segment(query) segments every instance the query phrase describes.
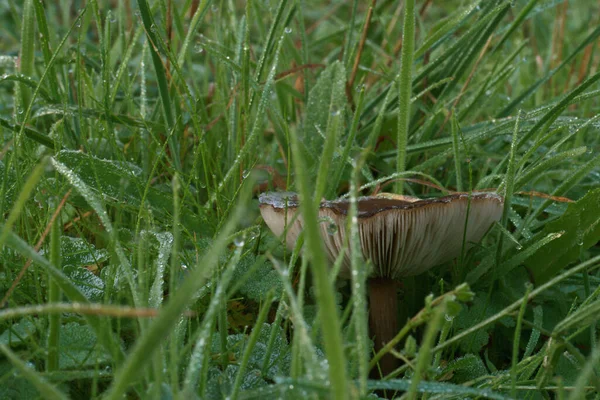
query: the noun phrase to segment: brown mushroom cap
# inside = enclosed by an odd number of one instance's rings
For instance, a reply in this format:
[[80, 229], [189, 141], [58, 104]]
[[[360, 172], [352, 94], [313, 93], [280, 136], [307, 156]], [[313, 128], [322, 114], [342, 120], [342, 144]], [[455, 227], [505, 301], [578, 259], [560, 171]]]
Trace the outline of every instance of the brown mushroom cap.
[[[470, 207], [465, 238], [468, 245], [479, 241], [494, 222], [501, 218], [503, 207], [503, 197], [493, 193], [476, 192], [471, 194], [463, 193], [436, 198], [420, 199], [412, 197], [394, 195], [362, 197], [358, 199], [358, 222], [360, 242], [364, 258], [371, 261], [374, 266], [370, 276], [397, 279], [422, 273], [432, 267], [457, 257], [461, 252], [469, 199]], [[274, 234], [281, 237], [287, 225], [286, 245], [292, 249], [303, 227], [302, 215], [298, 215], [298, 196], [292, 193], [264, 193], [259, 197], [261, 213], [265, 221]], [[350, 203], [347, 199], [334, 200], [320, 203], [319, 217], [330, 223], [320, 223], [320, 230], [329, 260], [333, 262], [342, 250], [346, 239], [346, 218]], [[350, 258], [345, 254], [342, 275], [349, 275]], [[330, 228], [334, 223], [335, 229]]]

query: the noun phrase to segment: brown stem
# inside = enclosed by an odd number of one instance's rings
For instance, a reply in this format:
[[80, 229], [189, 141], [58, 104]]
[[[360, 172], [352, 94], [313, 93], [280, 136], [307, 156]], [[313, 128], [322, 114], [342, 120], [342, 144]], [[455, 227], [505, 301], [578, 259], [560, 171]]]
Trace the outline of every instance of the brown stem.
[[[386, 343], [393, 339], [398, 332], [398, 302], [396, 288], [396, 283], [393, 279], [375, 278], [369, 279], [369, 315], [370, 335], [373, 339], [376, 353], [384, 347]], [[371, 373], [371, 377], [376, 378], [387, 375], [396, 369], [399, 364], [398, 359], [388, 352], [380, 359], [379, 364], [381, 371], [381, 376], [375, 367]]]

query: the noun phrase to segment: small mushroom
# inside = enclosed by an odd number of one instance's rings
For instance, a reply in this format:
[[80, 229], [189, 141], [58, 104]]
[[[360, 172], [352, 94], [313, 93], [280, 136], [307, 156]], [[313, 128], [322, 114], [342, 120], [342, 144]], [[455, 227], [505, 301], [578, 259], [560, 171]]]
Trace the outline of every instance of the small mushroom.
[[[468, 245], [481, 239], [493, 223], [501, 218], [503, 207], [503, 198], [497, 194], [484, 192], [460, 193], [442, 197], [425, 199], [388, 194], [358, 198], [358, 227], [361, 250], [365, 260], [369, 260], [372, 266], [369, 272], [369, 319], [371, 334], [374, 338], [376, 352], [398, 333], [398, 307], [396, 283], [403, 278], [420, 274], [437, 265], [441, 264], [459, 256], [462, 249], [463, 237]], [[282, 236], [287, 226], [286, 241], [288, 248], [293, 248], [303, 225], [302, 215], [297, 216], [299, 203], [297, 195], [290, 193], [263, 193], [259, 198], [261, 213], [266, 223], [276, 236]], [[346, 219], [350, 204], [348, 199], [320, 202], [319, 217], [330, 222], [320, 224], [321, 235], [329, 260], [333, 263], [344, 248], [346, 241]], [[398, 363], [392, 355], [387, 355], [379, 362], [384, 375], [392, 371]], [[341, 276], [350, 277], [350, 258], [347, 250], [343, 257]]]

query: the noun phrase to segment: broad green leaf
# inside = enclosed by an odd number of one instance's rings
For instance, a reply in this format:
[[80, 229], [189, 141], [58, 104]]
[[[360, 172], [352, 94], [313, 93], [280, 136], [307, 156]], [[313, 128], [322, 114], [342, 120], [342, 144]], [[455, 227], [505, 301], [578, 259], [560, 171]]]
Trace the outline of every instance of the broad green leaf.
[[[105, 201], [112, 203], [118, 203], [123, 206], [131, 207], [132, 210], [136, 210], [143, 205], [150, 206], [158, 215], [167, 216], [171, 213], [173, 201], [170, 193], [160, 191], [151, 187], [146, 190], [147, 183], [141, 178], [141, 169], [132, 163], [101, 159], [78, 151], [63, 150], [56, 154], [55, 159], [65, 165], [77, 174], [81, 180], [103, 197]], [[191, 213], [181, 222], [189, 229], [198, 232], [203, 232], [201, 221]]]
[[[489, 303], [486, 305], [487, 294], [483, 292], [478, 292], [472, 305], [455, 317], [454, 326], [456, 333], [460, 332], [495, 314], [501, 310], [506, 306], [504, 299], [496, 297], [490, 298]], [[465, 353], [472, 353], [476, 354], [488, 343], [489, 337], [489, 332], [495, 327], [489, 326], [486, 328], [478, 331], [470, 337], [464, 338], [459, 344], [461, 351]], [[514, 326], [514, 319], [504, 317], [499, 321], [504, 325], [510, 327]]]
[[92, 302], [99, 302], [102, 300], [104, 292], [104, 281], [87, 269], [79, 266], [68, 265], [63, 268], [63, 271], [74, 285], [78, 287], [81, 292]]
[[261, 301], [269, 290], [275, 290], [275, 297], [280, 297], [283, 287], [280, 275], [272, 266], [270, 262], [264, 261], [258, 265], [254, 266], [257, 261], [255, 256], [251, 254], [241, 259], [234, 273], [233, 283], [245, 277], [246, 279], [242, 286], [238, 289], [239, 293], [252, 300]]
[[60, 354], [59, 363], [60, 369], [65, 369], [87, 367], [93, 367], [98, 364], [102, 364], [109, 361], [110, 357], [98, 343], [96, 335], [88, 325], [81, 325], [75, 322], [71, 322], [61, 326], [60, 341]]
[[[0, 398], [7, 400], [18, 400], [35, 398], [38, 394], [37, 390], [25, 379], [13, 376], [9, 379], [4, 379], [0, 387]], [[12, 371], [13, 367], [7, 360], [2, 360], [0, 363], [0, 376], [4, 376]]]
[[[109, 254], [107, 250], [103, 249], [98, 249], [92, 244], [81, 238], [62, 236], [61, 239], [61, 248], [62, 266], [83, 267], [100, 263], [108, 260]], [[45, 255], [45, 251], [41, 251], [40, 254]]]
[[489, 373], [480, 357], [474, 354], [468, 354], [463, 357], [458, 358], [449, 362], [442, 372], [442, 375], [451, 374], [451, 380], [454, 382], [459, 383], [473, 380]]
[[600, 189], [594, 189], [576, 203], [570, 204], [563, 216], [545, 225], [543, 233], [564, 232], [560, 237], [537, 250], [535, 254], [526, 261], [526, 263], [538, 284], [546, 281], [551, 278], [570, 263], [578, 259], [582, 250], [588, 249], [600, 240]]
[[316, 155], [321, 153], [321, 148], [324, 142], [324, 137], [332, 113], [337, 113], [343, 110], [345, 103], [345, 82], [346, 78], [343, 66], [340, 62], [335, 62], [326, 68], [319, 77], [316, 84], [311, 90], [309, 94], [306, 115], [304, 122], [304, 131], [303, 142], [309, 152], [310, 160], [309, 165], [313, 165], [316, 159]]
[[24, 361], [8, 347], [0, 343], [0, 351], [11, 363], [14, 366], [17, 377], [22, 376], [27, 379], [30, 385], [36, 388], [42, 398], [53, 400], [66, 400], [67, 396], [59, 390], [53, 385], [48, 382], [36, 371], [34, 363]]
[[[279, 376], [284, 376], [289, 373], [291, 358], [291, 350], [287, 341], [284, 330], [280, 327], [276, 327], [275, 337], [271, 345], [271, 351], [269, 355], [269, 359], [265, 360], [270, 340], [272, 325], [264, 323], [260, 328], [256, 327], [253, 329], [260, 329], [258, 340], [253, 350], [249, 360], [247, 372], [262, 368], [263, 363], [267, 362], [267, 368], [264, 376], [270, 379], [274, 379]], [[249, 335], [241, 334], [236, 334], [227, 336], [227, 347], [231, 353], [231, 357], [237, 360], [241, 359], [246, 343], [249, 339]], [[211, 344], [211, 353], [217, 354], [221, 351], [220, 338], [219, 334], [215, 333], [212, 337]]]
[[35, 325], [30, 319], [25, 318], [14, 323], [0, 335], [0, 344], [9, 345], [21, 344], [26, 342], [28, 337], [32, 336], [36, 333], [37, 329]]

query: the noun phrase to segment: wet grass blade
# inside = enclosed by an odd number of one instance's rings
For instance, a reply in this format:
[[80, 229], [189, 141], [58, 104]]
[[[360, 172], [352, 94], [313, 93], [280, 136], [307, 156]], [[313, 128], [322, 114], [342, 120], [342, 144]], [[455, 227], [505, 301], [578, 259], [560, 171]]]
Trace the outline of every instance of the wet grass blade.
[[323, 334], [326, 355], [329, 363], [329, 378], [331, 386], [331, 397], [342, 400], [347, 398], [346, 362], [343, 350], [340, 322], [334, 299], [334, 288], [328, 276], [328, 266], [320, 236], [320, 230], [318, 224], [318, 218], [317, 203], [312, 194], [309, 185], [309, 179], [302, 151], [299, 142], [299, 138], [295, 135], [290, 135], [294, 158], [294, 166], [296, 173], [296, 179], [300, 195], [301, 203], [300, 209], [304, 220], [305, 242], [306, 250], [311, 261], [311, 268], [315, 284], [317, 301], [319, 308], [319, 320]]
[[[169, 91], [169, 84], [167, 80], [167, 72], [157, 48], [159, 42], [158, 33], [158, 27], [155, 23], [149, 6], [147, 0], [138, 0], [138, 6], [147, 37], [150, 43], [149, 47], [158, 84], [160, 97], [165, 118], [169, 131], [176, 129], [175, 124], [175, 119], [173, 115], [172, 106]], [[182, 167], [179, 152], [178, 139], [177, 135], [172, 135], [169, 144], [171, 155], [176, 171], [181, 172]]]
[[[414, 8], [415, 4], [415, 0], [407, 0], [405, 4], [402, 45], [400, 73], [398, 81], [398, 127], [396, 139], [397, 150], [396, 165], [396, 172], [401, 173], [405, 171], [406, 167], [406, 148], [408, 141], [410, 127], [412, 82], [412, 75], [415, 35], [415, 13]], [[398, 180], [395, 187], [397, 194], [403, 194], [403, 180]]]
[[[35, 55], [34, 56], [35, 44], [35, 17], [34, 0], [25, 0], [23, 4], [23, 16], [21, 24], [21, 44], [19, 54], [19, 71], [22, 75], [31, 77], [34, 71]], [[20, 90], [21, 97], [19, 100], [21, 111], [31, 103], [31, 91], [26, 85], [20, 85]], [[21, 115], [22, 111], [17, 114]]]

